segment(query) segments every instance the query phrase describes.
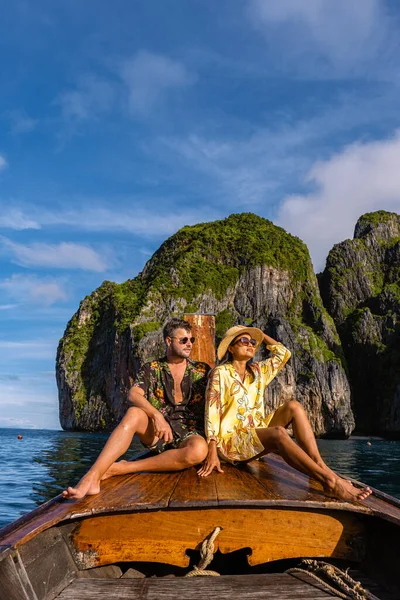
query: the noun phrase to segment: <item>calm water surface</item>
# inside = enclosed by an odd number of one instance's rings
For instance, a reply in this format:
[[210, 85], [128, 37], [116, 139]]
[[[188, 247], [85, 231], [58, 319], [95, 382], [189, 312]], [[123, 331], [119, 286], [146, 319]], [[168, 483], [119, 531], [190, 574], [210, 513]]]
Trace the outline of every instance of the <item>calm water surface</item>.
[[[47, 500], [58, 494], [69, 485], [75, 484], [94, 461], [108, 437], [107, 434], [69, 433], [60, 431], [0, 429], [0, 528]], [[369, 438], [352, 438], [346, 441], [322, 440], [318, 442], [322, 456], [333, 469], [351, 477], [369, 484], [385, 492], [400, 498], [400, 442], [375, 439], [371, 439], [371, 445], [367, 444]], [[130, 458], [144, 449], [139, 442], [135, 440], [125, 458]], [[23, 436], [22, 440], [17, 439], [18, 434]]]

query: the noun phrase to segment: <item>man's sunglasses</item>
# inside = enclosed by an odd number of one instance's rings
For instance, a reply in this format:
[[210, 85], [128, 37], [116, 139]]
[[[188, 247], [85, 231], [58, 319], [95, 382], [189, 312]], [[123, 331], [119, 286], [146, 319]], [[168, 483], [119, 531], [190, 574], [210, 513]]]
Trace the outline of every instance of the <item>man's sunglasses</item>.
[[171, 339], [178, 339], [179, 343], [180, 344], [184, 345], [185, 343], [186, 345], [189, 340], [192, 345], [194, 343], [196, 338], [194, 337], [185, 337], [181, 338], [171, 337]]
[[233, 346], [234, 345], [240, 342], [241, 344], [245, 346], [249, 346], [250, 345], [254, 347], [257, 345], [257, 341], [256, 340], [252, 338], [250, 339], [243, 337], [237, 339], [233, 342]]

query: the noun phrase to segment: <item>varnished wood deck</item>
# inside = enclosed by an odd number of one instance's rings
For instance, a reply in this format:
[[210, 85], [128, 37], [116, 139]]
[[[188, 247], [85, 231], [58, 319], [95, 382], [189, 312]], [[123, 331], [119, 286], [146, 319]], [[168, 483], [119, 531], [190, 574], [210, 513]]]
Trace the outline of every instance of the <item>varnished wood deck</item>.
[[86, 497], [80, 501], [67, 501], [58, 496], [0, 531], [0, 554], [21, 545], [42, 531], [58, 523], [96, 515], [160, 510], [230, 508], [272, 508], [315, 509], [322, 511], [343, 511], [376, 516], [400, 525], [400, 501], [376, 491], [372, 496], [360, 503], [346, 503], [326, 497], [318, 483], [292, 469], [279, 456], [269, 455], [262, 460], [253, 462], [240, 469], [224, 463], [224, 474], [214, 473], [206, 479], [199, 478], [194, 467], [181, 472], [156, 474], [144, 473], [115, 477], [103, 482], [100, 495]]
[[211, 600], [230, 600], [236, 597], [246, 600], [268, 599], [295, 600], [299, 599], [320, 600], [325, 600], [334, 596], [305, 574], [303, 581], [285, 574], [254, 575], [215, 577], [207, 577], [192, 579], [181, 578], [177, 579], [158, 579], [128, 580], [121, 579], [117, 581], [103, 580], [77, 580], [60, 594], [59, 600], [94, 600], [106, 598], [110, 600], [138, 600], [144, 598], [148, 600], [169, 600], [179, 598], [179, 600], [192, 600], [201, 597]]

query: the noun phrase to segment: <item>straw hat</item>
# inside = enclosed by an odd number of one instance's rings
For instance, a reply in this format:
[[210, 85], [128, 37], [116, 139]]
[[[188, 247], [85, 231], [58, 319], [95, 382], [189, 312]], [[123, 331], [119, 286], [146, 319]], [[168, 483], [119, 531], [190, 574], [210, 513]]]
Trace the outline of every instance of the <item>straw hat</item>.
[[233, 340], [237, 337], [241, 335], [246, 334], [250, 335], [257, 343], [255, 347], [256, 351], [264, 339], [264, 333], [259, 328], [253, 327], [234, 326], [227, 330], [218, 347], [217, 352], [217, 356], [220, 361], [224, 356], [227, 351], [229, 346]]

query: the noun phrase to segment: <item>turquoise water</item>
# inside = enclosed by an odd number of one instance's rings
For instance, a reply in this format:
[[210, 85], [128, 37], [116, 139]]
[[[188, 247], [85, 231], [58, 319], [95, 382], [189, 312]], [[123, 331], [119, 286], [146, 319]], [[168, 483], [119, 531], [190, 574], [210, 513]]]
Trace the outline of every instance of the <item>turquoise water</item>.
[[[68, 485], [75, 484], [93, 462], [107, 439], [108, 434], [68, 433], [59, 431], [0, 429], [0, 528], [59, 493]], [[324, 460], [335, 470], [390, 494], [400, 498], [400, 441], [389, 441], [372, 438], [368, 446], [368, 438], [352, 438], [348, 440], [318, 440], [319, 447]], [[135, 440], [125, 458], [131, 457], [144, 449], [139, 442]], [[17, 439], [18, 434], [23, 436], [22, 440]]]

